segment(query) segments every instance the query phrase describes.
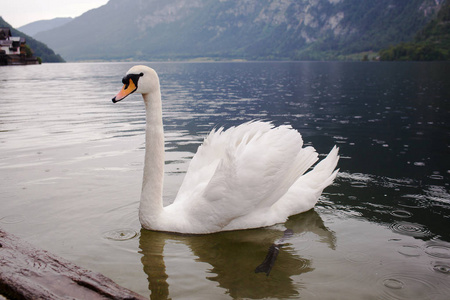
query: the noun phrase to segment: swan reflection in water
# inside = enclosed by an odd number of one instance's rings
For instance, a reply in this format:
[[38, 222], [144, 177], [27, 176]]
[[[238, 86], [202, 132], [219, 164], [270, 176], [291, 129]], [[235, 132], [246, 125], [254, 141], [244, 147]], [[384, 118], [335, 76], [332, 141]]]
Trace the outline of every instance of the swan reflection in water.
[[[169, 299], [170, 290], [168, 281], [169, 275], [166, 271], [164, 248], [166, 244], [172, 242], [184, 244], [190, 249], [195, 257], [195, 261], [210, 264], [206, 279], [216, 282], [233, 298], [284, 298], [298, 295], [301, 287], [293, 282], [293, 276], [313, 271], [314, 269], [310, 260], [301, 257], [295, 249], [289, 243], [289, 238], [285, 236], [283, 243], [272, 269], [269, 277], [264, 274], [256, 274], [255, 270], [265, 259], [271, 246], [284, 235], [284, 227], [280, 225], [268, 228], [227, 232], [205, 235], [185, 235], [141, 230], [140, 245], [144, 270], [148, 277], [151, 299]], [[336, 240], [334, 232], [325, 227], [323, 221], [317, 212], [312, 210], [305, 213], [290, 217], [284, 226], [293, 231], [292, 239], [309, 232], [316, 234], [320, 237], [320, 241], [326, 243], [331, 249], [335, 249]], [[198, 276], [189, 270], [185, 270], [185, 282], [189, 283], [189, 276]]]

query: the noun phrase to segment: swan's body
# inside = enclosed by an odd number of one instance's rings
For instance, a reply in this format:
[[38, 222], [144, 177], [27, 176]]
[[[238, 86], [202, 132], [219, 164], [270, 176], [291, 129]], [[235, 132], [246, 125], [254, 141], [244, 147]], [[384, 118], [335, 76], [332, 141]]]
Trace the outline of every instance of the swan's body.
[[124, 88], [112, 101], [118, 102], [134, 91], [142, 94], [146, 108], [146, 146], [143, 183], [139, 211], [140, 222], [144, 228], [151, 230], [198, 234], [262, 227], [284, 222], [289, 216], [307, 211], [314, 207], [323, 189], [332, 183], [337, 173], [336, 166], [339, 158], [337, 147], [333, 148], [328, 156], [307, 173], [305, 173], [317, 160], [318, 155], [312, 147], [302, 148], [303, 142], [300, 134], [289, 126], [274, 127], [271, 123], [258, 121], [250, 122], [225, 130], [221, 128], [210, 133], [193, 158], [175, 200], [170, 206], [162, 207], [162, 192], [164, 172], [164, 135], [162, 119], [162, 104], [158, 76], [153, 69], [143, 66], [135, 66], [129, 70], [123, 80]]

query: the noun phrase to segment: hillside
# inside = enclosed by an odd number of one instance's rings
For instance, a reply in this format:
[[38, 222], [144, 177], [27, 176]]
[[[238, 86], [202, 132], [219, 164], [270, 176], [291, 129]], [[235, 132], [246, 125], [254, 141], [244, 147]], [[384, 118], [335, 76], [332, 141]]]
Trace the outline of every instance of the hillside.
[[410, 0], [406, 1], [386, 0], [235, 0], [146, 0], [110, 0], [106, 5], [90, 11], [62, 26], [36, 35], [38, 39], [43, 41], [69, 60], [172, 60], [202, 58], [219, 59], [245, 59], [254, 60], [263, 59], [316, 60], [345, 59], [347, 56], [368, 51], [376, 52], [392, 44], [408, 41], [435, 16], [444, 0]]
[[450, 1], [446, 1], [443, 5], [436, 18], [432, 19], [424, 28], [417, 33], [413, 41], [408, 43], [404, 43], [384, 49], [380, 53], [380, 60], [420, 60], [424, 61], [428, 60], [450, 60]]
[[67, 18], [56, 18], [49, 20], [42, 20], [30, 23], [25, 25], [18, 28], [16, 29], [30, 36], [33, 36], [40, 32], [51, 30], [51, 29], [56, 28], [65, 24], [71, 21], [73, 19], [69, 17]]
[[31, 48], [35, 56], [41, 58], [42, 62], [64, 62], [64, 60], [61, 56], [57, 54], [43, 43], [29, 36], [22, 32], [15, 29], [0, 16], [0, 27], [7, 27], [11, 28], [11, 32], [13, 36], [17, 36], [24, 37], [26, 40], [27, 45]]

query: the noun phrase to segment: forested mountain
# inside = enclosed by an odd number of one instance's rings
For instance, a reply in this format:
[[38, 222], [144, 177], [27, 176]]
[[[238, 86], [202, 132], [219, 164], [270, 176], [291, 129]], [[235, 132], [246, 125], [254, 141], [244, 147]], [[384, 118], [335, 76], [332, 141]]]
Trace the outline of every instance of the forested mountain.
[[444, 0], [411, 0], [405, 1], [389, 0], [205, 0], [110, 0], [106, 5], [90, 11], [62, 26], [36, 35], [37, 39], [42, 40], [69, 60], [160, 60], [206, 58], [217, 59], [269, 59], [320, 60], [345, 58], [346, 56], [367, 51], [377, 51], [390, 45], [413, 39], [415, 34], [427, 24], [438, 12]]
[[438, 13], [436, 18], [432, 19], [425, 27], [416, 34], [413, 42], [408, 43], [404, 43], [384, 49], [380, 53], [380, 60], [420, 60], [424, 61], [435, 60], [450, 60], [450, 1], [446, 1]]
[[29, 36], [22, 32], [15, 29], [0, 16], [0, 27], [6, 27], [10, 28], [13, 36], [25, 37], [26, 41], [26, 44], [31, 48], [34, 53], [34, 56], [38, 57], [44, 62], [64, 62], [64, 60], [61, 56], [57, 54], [43, 43]]
[[18, 28], [16, 29], [30, 36], [34, 36], [36, 34], [40, 32], [51, 30], [51, 29], [59, 27], [71, 21], [73, 18], [67, 17], [69, 18], [56, 18], [49, 20], [42, 20], [30, 23], [25, 25]]

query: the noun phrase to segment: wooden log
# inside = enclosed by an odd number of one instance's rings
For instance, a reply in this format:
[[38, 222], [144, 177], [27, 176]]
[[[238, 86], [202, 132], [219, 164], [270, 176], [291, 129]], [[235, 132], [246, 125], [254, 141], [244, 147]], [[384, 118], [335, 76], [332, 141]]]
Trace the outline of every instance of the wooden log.
[[26, 242], [21, 240], [15, 236], [0, 229], [0, 299], [2, 299], [2, 295], [9, 299], [124, 299], [132, 300], [136, 299], [146, 299], [146, 298], [118, 285], [110, 279], [100, 274], [80, 267], [47, 251], [37, 248]]

